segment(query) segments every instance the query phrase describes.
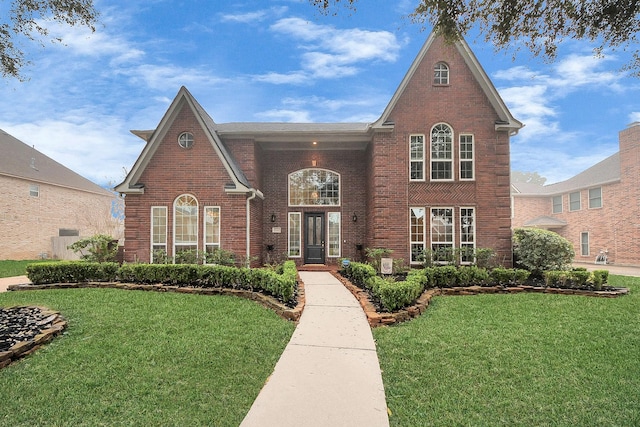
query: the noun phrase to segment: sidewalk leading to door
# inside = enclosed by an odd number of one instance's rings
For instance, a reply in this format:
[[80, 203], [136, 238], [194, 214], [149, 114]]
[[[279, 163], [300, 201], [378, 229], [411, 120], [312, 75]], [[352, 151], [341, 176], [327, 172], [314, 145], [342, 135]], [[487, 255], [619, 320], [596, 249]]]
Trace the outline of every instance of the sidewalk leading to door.
[[262, 390], [242, 423], [241, 427], [264, 426], [294, 427], [341, 426], [352, 426], [385, 427], [389, 425], [384, 389], [374, 341], [366, 318], [358, 302], [344, 286], [328, 272], [309, 272], [301, 271], [299, 276], [305, 285], [306, 306], [297, 327], [275, 368], [273, 373]]

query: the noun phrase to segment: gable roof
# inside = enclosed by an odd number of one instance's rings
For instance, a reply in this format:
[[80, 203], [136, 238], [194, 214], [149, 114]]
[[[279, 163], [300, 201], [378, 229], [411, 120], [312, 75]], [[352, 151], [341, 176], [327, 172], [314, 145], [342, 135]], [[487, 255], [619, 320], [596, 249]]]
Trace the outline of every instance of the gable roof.
[[621, 180], [620, 157], [620, 153], [617, 152], [593, 166], [567, 180], [552, 184], [542, 186], [523, 183], [512, 183], [512, 194], [523, 196], [548, 196], [557, 195], [571, 191], [575, 191], [617, 182]]
[[0, 164], [0, 175], [23, 179], [37, 183], [48, 184], [57, 186], [105, 196], [113, 197], [112, 193], [66, 167], [21, 141], [0, 129]]
[[[455, 46], [484, 92], [499, 118], [495, 125], [495, 130], [505, 130], [510, 132], [510, 134], [515, 134], [525, 125], [513, 117], [495, 87], [465, 40], [462, 38], [454, 44]], [[373, 125], [374, 128], [383, 128], [390, 125], [389, 117], [406, 88], [435, 40], [439, 37], [436, 32], [432, 32], [423, 45], [380, 118]]]
[[139, 183], [139, 179], [156, 151], [178, 112], [184, 107], [190, 108], [205, 132], [209, 141], [223, 164], [233, 184], [226, 187], [224, 191], [244, 193], [256, 191], [233, 158], [229, 153], [216, 132], [216, 125], [213, 120], [186, 88], [182, 86], [155, 131], [131, 131], [136, 135], [146, 139], [147, 143], [131, 170], [123, 182], [114, 188], [121, 193], [144, 193], [144, 184]]

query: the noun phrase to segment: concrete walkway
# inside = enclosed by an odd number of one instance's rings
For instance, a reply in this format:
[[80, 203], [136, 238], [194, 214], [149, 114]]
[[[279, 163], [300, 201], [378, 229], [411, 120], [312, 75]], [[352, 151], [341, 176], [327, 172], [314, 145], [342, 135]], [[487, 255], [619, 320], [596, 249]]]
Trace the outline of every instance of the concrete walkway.
[[385, 427], [389, 425], [385, 396], [377, 354], [370, 327], [358, 302], [344, 286], [328, 272], [299, 272], [300, 277], [305, 285], [306, 304], [298, 325], [290, 341], [278, 362], [273, 373], [262, 390], [242, 423], [240, 427], [266, 426], [291, 427], [350, 426]]
[[0, 278], [0, 292], [4, 292], [7, 291], [8, 286], [16, 284], [27, 284], [31, 283], [27, 276], [14, 276], [16, 277]]

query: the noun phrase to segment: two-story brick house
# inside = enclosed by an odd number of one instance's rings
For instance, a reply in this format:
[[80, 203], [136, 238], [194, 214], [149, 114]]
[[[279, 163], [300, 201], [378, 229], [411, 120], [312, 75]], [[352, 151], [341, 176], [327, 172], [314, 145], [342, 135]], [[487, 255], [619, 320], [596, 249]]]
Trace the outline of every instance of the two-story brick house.
[[125, 260], [152, 261], [154, 250], [163, 250], [170, 256], [182, 250], [212, 251], [217, 248], [233, 251], [239, 256], [254, 259], [254, 266], [281, 254], [302, 264], [335, 264], [341, 258], [361, 259], [364, 248], [387, 248], [407, 263], [417, 263], [422, 250], [445, 248], [493, 248], [505, 265], [511, 263], [510, 183], [509, 138], [523, 126], [510, 113], [466, 42], [448, 44], [434, 34], [430, 35], [379, 119], [372, 123], [215, 123], [183, 86], [155, 130], [133, 132], [148, 142], [127, 177], [115, 190], [126, 194]]
[[121, 221], [112, 216], [112, 205], [116, 199], [116, 195], [83, 177], [23, 142], [0, 129], [0, 237], [0, 259], [18, 260], [48, 258], [77, 259], [77, 254], [67, 249], [68, 245], [81, 238], [100, 233], [107, 234], [119, 239], [121, 231]]
[[568, 180], [544, 186], [514, 183], [512, 188], [513, 204], [513, 217], [512, 222], [514, 227], [535, 227], [553, 230], [573, 243], [576, 256], [575, 260], [579, 262], [594, 262], [601, 252], [606, 252], [609, 261], [619, 264], [640, 265], [640, 187], [637, 180], [640, 175], [640, 123], [636, 122], [619, 133], [620, 151], [614, 154]]

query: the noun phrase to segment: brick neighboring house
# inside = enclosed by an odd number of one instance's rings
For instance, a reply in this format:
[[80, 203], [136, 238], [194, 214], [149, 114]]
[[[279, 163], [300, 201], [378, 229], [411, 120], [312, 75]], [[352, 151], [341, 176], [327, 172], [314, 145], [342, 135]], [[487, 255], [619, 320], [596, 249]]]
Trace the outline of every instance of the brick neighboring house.
[[78, 239], [78, 236], [88, 236], [98, 233], [110, 231], [107, 225], [113, 228], [111, 217], [111, 205], [115, 195], [81, 176], [3, 131], [0, 130], [0, 231], [0, 259], [8, 259], [15, 260], [60, 257], [67, 259], [77, 259], [74, 253], [66, 250], [66, 244]]
[[512, 187], [513, 209], [513, 217], [512, 222], [514, 227], [535, 227], [553, 230], [573, 243], [576, 254], [575, 261], [594, 263], [601, 250], [607, 252], [609, 261], [617, 264], [640, 265], [640, 188], [637, 183], [640, 172], [640, 121], [619, 132], [620, 151], [566, 181], [544, 186], [514, 183]]
[[523, 126], [510, 113], [466, 42], [447, 44], [433, 33], [426, 41], [380, 118], [372, 123], [216, 123], [183, 86], [155, 130], [132, 132], [148, 142], [123, 183], [115, 188], [125, 195], [125, 261], [153, 261], [154, 250], [162, 250], [171, 256], [182, 250], [212, 251], [217, 248], [229, 250], [258, 266], [272, 257], [294, 259], [299, 264], [337, 264], [341, 258], [362, 259], [365, 248], [387, 248], [407, 263], [417, 263], [419, 254], [425, 249], [458, 248], [493, 248], [506, 266], [511, 264], [510, 171], [509, 137]]

